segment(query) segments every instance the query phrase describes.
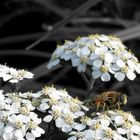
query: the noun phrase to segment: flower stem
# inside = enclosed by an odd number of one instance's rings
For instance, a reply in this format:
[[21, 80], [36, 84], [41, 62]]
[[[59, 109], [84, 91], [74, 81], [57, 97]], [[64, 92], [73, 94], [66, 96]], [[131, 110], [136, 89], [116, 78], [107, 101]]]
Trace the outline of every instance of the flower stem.
[[89, 99], [90, 98], [93, 92], [94, 84], [95, 84], [95, 80], [92, 76], [90, 80], [90, 85], [88, 91], [89, 95]]
[[90, 87], [90, 82], [85, 74], [86, 73], [81, 72], [81, 76], [85, 83], [87, 88], [87, 91]]
[[85, 74], [85, 73], [82, 72], [81, 75], [82, 78], [85, 82], [87, 89], [88, 95], [87, 93], [86, 98], [90, 98], [92, 94], [93, 88], [94, 88], [95, 80], [92, 76], [89, 81], [87, 77]]

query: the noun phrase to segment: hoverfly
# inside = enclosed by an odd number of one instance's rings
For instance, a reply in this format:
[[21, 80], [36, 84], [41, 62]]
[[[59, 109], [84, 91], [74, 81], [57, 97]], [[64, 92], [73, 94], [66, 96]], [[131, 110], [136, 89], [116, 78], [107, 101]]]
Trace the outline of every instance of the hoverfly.
[[106, 110], [111, 109], [121, 109], [121, 107], [125, 105], [127, 102], [127, 95], [120, 92], [112, 91], [108, 91], [106, 92], [101, 93], [101, 95], [97, 95], [90, 99], [85, 101], [84, 103], [87, 107], [91, 108], [95, 106], [96, 106], [96, 110], [98, 111], [101, 106], [103, 110], [108, 109]]

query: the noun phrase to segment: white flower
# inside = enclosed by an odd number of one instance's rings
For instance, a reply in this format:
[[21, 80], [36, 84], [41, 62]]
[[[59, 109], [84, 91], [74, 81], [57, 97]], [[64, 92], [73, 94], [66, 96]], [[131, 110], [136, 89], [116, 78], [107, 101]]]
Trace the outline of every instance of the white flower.
[[[67, 41], [66, 43], [62, 45], [57, 47], [53, 54], [51, 59], [47, 67], [50, 68], [56, 65], [62, 61], [60, 60], [70, 61], [73, 67], [76, 67], [78, 72], [86, 72], [87, 66], [90, 70], [91, 68], [93, 78], [98, 79], [96, 78], [101, 78], [102, 81], [110, 81], [112, 74], [119, 81], [123, 81], [126, 76], [129, 80], [133, 80], [137, 77], [135, 73], [140, 73], [140, 65], [138, 59], [129, 51], [127, 49], [122, 43], [120, 39], [114, 36], [100, 35], [94, 34], [96, 35], [91, 35], [87, 37], [83, 37], [79, 38], [75, 41], [71, 42], [72, 41]], [[104, 72], [100, 69], [104, 66], [108, 67], [106, 72]]]
[[20, 116], [13, 115], [11, 117], [10, 115], [8, 119], [9, 121], [9, 122], [4, 129], [4, 133], [3, 134], [4, 140], [7, 140], [5, 139], [9, 140], [7, 139], [7, 136], [12, 138], [10, 139], [15, 139], [13, 138], [18, 139], [23, 139], [23, 138], [25, 135], [26, 131], [24, 123], [24, 120], [25, 122], [24, 118], [23, 118], [19, 115]]
[[93, 69], [92, 76], [96, 79], [100, 77], [101, 77], [101, 80], [104, 81], [110, 81], [111, 77], [109, 73], [109, 67], [106, 65], [102, 65], [102, 66], [98, 68], [94, 68], [93, 66]]
[[30, 72], [23, 70], [17, 70], [13, 68], [9, 68], [8, 66], [0, 65], [0, 78], [1, 76], [4, 81], [9, 81], [11, 83], [17, 83], [25, 78], [28, 79], [29, 79], [33, 78], [33, 74]]
[[78, 140], [76, 139], [81, 140], [91, 140], [95, 138], [95, 134], [93, 130], [90, 129], [86, 130], [85, 130], [81, 132], [79, 132], [73, 131], [69, 134], [74, 135], [67, 139], [68, 140]]
[[[70, 135], [73, 135], [67, 140], [102, 140], [128, 140], [130, 139], [135, 140], [139, 140], [140, 138], [140, 125], [134, 118], [131, 113], [122, 111], [120, 110], [108, 110], [110, 111], [105, 111], [101, 113], [99, 113], [93, 114], [96, 116], [92, 118], [94, 119], [84, 116], [81, 120], [81, 122], [86, 125], [87, 125], [85, 129], [83, 130], [72, 131], [71, 130]], [[91, 133], [88, 133], [89, 132]]]

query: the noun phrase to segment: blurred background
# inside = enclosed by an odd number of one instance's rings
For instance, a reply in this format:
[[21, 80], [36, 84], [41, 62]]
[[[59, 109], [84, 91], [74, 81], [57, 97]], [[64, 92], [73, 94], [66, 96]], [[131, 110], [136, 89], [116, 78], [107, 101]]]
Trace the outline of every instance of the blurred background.
[[[51, 55], [54, 50], [58, 44], [63, 44], [65, 40], [74, 40], [78, 36], [86, 36], [93, 33], [114, 34], [121, 38], [126, 46], [133, 51], [136, 56], [140, 59], [140, 2], [137, 0], [90, 0], [21, 0], [0, 0], [0, 64], [7, 64], [8, 66], [20, 69], [26, 69], [33, 72], [35, 76], [33, 80], [25, 81], [19, 91], [25, 91], [30, 90], [37, 91], [43, 89], [41, 88], [47, 84], [50, 85], [54, 84], [56, 87], [65, 88], [69, 91], [72, 96], [78, 96], [81, 100], [85, 98], [86, 94], [86, 87], [82, 79], [76, 70], [67, 65], [63, 67], [56, 67], [49, 71], [47, 70], [46, 66]], [[140, 77], [138, 74], [137, 77], [134, 81], [130, 81], [126, 80], [122, 82], [117, 82], [114, 78], [109, 82], [100, 84], [100, 80], [97, 81], [96, 85], [99, 85], [96, 92], [99, 93], [103, 91], [111, 90], [120, 91], [128, 95], [128, 103], [125, 107], [125, 110], [131, 111], [135, 115], [137, 120], [140, 120]], [[47, 37], [41, 40], [38, 44], [31, 46], [32, 43], [45, 36]]]

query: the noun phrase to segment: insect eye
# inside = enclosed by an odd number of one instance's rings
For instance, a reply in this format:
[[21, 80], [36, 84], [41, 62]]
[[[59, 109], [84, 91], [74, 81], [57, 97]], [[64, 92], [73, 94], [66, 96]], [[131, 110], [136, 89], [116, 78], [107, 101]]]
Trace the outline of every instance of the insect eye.
[[123, 93], [120, 97], [120, 102], [124, 104], [126, 104], [127, 100], [127, 96], [124, 94]]

